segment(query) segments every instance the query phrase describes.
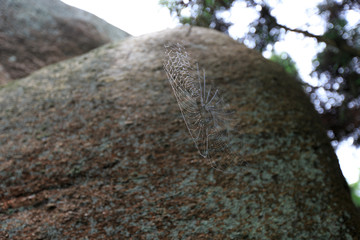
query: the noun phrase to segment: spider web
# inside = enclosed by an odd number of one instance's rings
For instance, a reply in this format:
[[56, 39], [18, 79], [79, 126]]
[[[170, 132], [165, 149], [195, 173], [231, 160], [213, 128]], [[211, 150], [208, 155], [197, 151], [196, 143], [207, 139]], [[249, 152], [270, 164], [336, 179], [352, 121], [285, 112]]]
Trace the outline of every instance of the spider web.
[[223, 100], [220, 95], [219, 90], [206, 83], [204, 71], [201, 75], [198, 66], [194, 69], [189, 55], [180, 44], [169, 46], [165, 46], [165, 55], [164, 68], [181, 112], [187, 128], [193, 141], [200, 155], [208, 160], [213, 167], [219, 170], [223, 171], [233, 164], [237, 155], [231, 152], [228, 125], [228, 121], [232, 112], [227, 111], [224, 105]]

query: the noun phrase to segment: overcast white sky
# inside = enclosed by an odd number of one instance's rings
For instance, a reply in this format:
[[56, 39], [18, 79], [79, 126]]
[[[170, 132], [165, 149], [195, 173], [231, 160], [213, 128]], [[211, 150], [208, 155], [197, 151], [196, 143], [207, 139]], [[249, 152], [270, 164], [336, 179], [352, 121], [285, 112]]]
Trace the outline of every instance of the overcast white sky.
[[[136, 36], [175, 27], [179, 24], [175, 19], [170, 16], [168, 9], [159, 6], [157, 0], [61, 0], [68, 4], [92, 13], [132, 35]], [[289, 0], [281, 0], [282, 4], [273, 10], [272, 14], [275, 15], [280, 23], [292, 28], [301, 28], [315, 34], [323, 34], [324, 27], [320, 17], [314, 15], [314, 7], [323, 0], [303, 0], [299, 1]], [[312, 70], [312, 60], [317, 51], [317, 45], [315, 39], [303, 38], [301, 34], [288, 33], [283, 41], [276, 44], [275, 49], [278, 53], [283, 52], [287, 52], [297, 64], [301, 78], [309, 83], [315, 85], [316, 81], [309, 76]], [[360, 159], [360, 150], [352, 146], [352, 138], [340, 144], [337, 153], [343, 173], [349, 183], [355, 182], [359, 179]], [[252, 9], [246, 8], [244, 3], [236, 2], [231, 12], [223, 15], [230, 19], [234, 24], [229, 31], [231, 36], [234, 38], [242, 37], [247, 30], [247, 26], [256, 16], [256, 12]], [[360, 15], [351, 11], [349, 20], [354, 23], [360, 20]], [[269, 0], [270, 4], [274, 1], [278, 2], [278, 0]]]

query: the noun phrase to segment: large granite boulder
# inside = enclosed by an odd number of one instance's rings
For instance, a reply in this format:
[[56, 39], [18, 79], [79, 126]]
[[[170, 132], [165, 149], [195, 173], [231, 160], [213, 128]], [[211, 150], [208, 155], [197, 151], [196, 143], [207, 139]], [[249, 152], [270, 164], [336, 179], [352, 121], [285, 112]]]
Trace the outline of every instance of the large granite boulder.
[[10, 79], [0, 74], [0, 83], [26, 76], [30, 73], [44, 66], [64, 59], [82, 54], [108, 42], [118, 40], [129, 36], [129, 34], [107, 23], [101, 19], [91, 14], [76, 8], [67, 5], [59, 0], [0, 0], [0, 62]]
[[[359, 213], [351, 202], [347, 185], [341, 173], [337, 159], [317, 115], [298, 82], [286, 74], [281, 67], [219, 32], [207, 29], [183, 27], [128, 39], [120, 42], [108, 44], [84, 55], [46, 67], [25, 78], [0, 88], [0, 200], [0, 237], [14, 239], [254, 239], [360, 239]], [[239, 155], [246, 166], [234, 164], [229, 172], [216, 170], [198, 153], [188, 133], [163, 68], [164, 44], [181, 43], [206, 72], [207, 79], [221, 90], [225, 101], [235, 110], [232, 116], [234, 123], [232, 133], [237, 140]]]

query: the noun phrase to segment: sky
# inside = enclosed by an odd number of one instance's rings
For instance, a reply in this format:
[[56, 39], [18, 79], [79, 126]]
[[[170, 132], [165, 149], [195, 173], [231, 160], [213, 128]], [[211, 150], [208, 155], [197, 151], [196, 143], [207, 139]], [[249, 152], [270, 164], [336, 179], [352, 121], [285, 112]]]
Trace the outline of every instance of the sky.
[[[170, 16], [169, 9], [159, 6], [158, 0], [63, 0], [61, 1], [94, 14], [115, 26], [125, 31], [134, 36], [138, 36], [144, 34], [163, 30], [169, 28], [173, 28], [180, 24], [174, 17]], [[315, 15], [314, 8], [323, 0], [304, 0], [300, 1], [288, 0], [281, 0], [282, 4], [278, 5], [271, 13], [277, 17], [279, 23], [287, 26], [291, 28], [300, 28], [308, 31], [314, 34], [322, 34], [324, 31], [324, 24], [319, 16]], [[297, 65], [301, 79], [315, 86], [317, 81], [310, 76], [312, 69], [312, 60], [316, 53], [325, 45], [318, 45], [314, 39], [308, 38], [303, 38], [302, 34], [291, 33], [287, 33], [284, 40], [275, 45], [275, 49], [277, 53], [287, 52]], [[358, 181], [360, 173], [360, 149], [356, 149], [352, 144], [352, 139], [351, 138], [340, 143], [336, 151], [343, 174], [349, 183], [353, 183]], [[241, 37], [248, 31], [247, 27], [256, 17], [256, 10], [245, 7], [244, 3], [239, 2], [235, 2], [231, 12], [223, 13], [223, 16], [235, 24], [229, 30], [230, 36], [236, 39]], [[348, 21], [355, 23], [360, 20], [360, 15], [353, 12], [350, 12]], [[279, 0], [269, 0], [270, 5], [274, 5]], [[265, 58], [270, 56], [270, 51], [264, 53]]]

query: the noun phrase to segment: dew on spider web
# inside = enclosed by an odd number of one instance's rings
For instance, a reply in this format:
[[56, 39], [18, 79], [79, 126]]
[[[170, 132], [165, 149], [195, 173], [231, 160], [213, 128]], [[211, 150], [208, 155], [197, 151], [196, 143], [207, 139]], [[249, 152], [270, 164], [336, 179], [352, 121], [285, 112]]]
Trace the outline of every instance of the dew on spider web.
[[180, 44], [169, 46], [165, 46], [165, 55], [164, 68], [176, 99], [187, 128], [192, 139], [200, 155], [209, 161], [211, 166], [222, 171], [228, 171], [230, 167], [234, 165], [238, 159], [239, 154], [231, 150], [230, 143], [231, 138], [229, 132], [229, 120], [231, 117], [231, 112], [226, 109], [220, 94], [219, 90], [206, 83], [205, 72], [201, 75], [197, 64], [195, 69], [188, 54]]

